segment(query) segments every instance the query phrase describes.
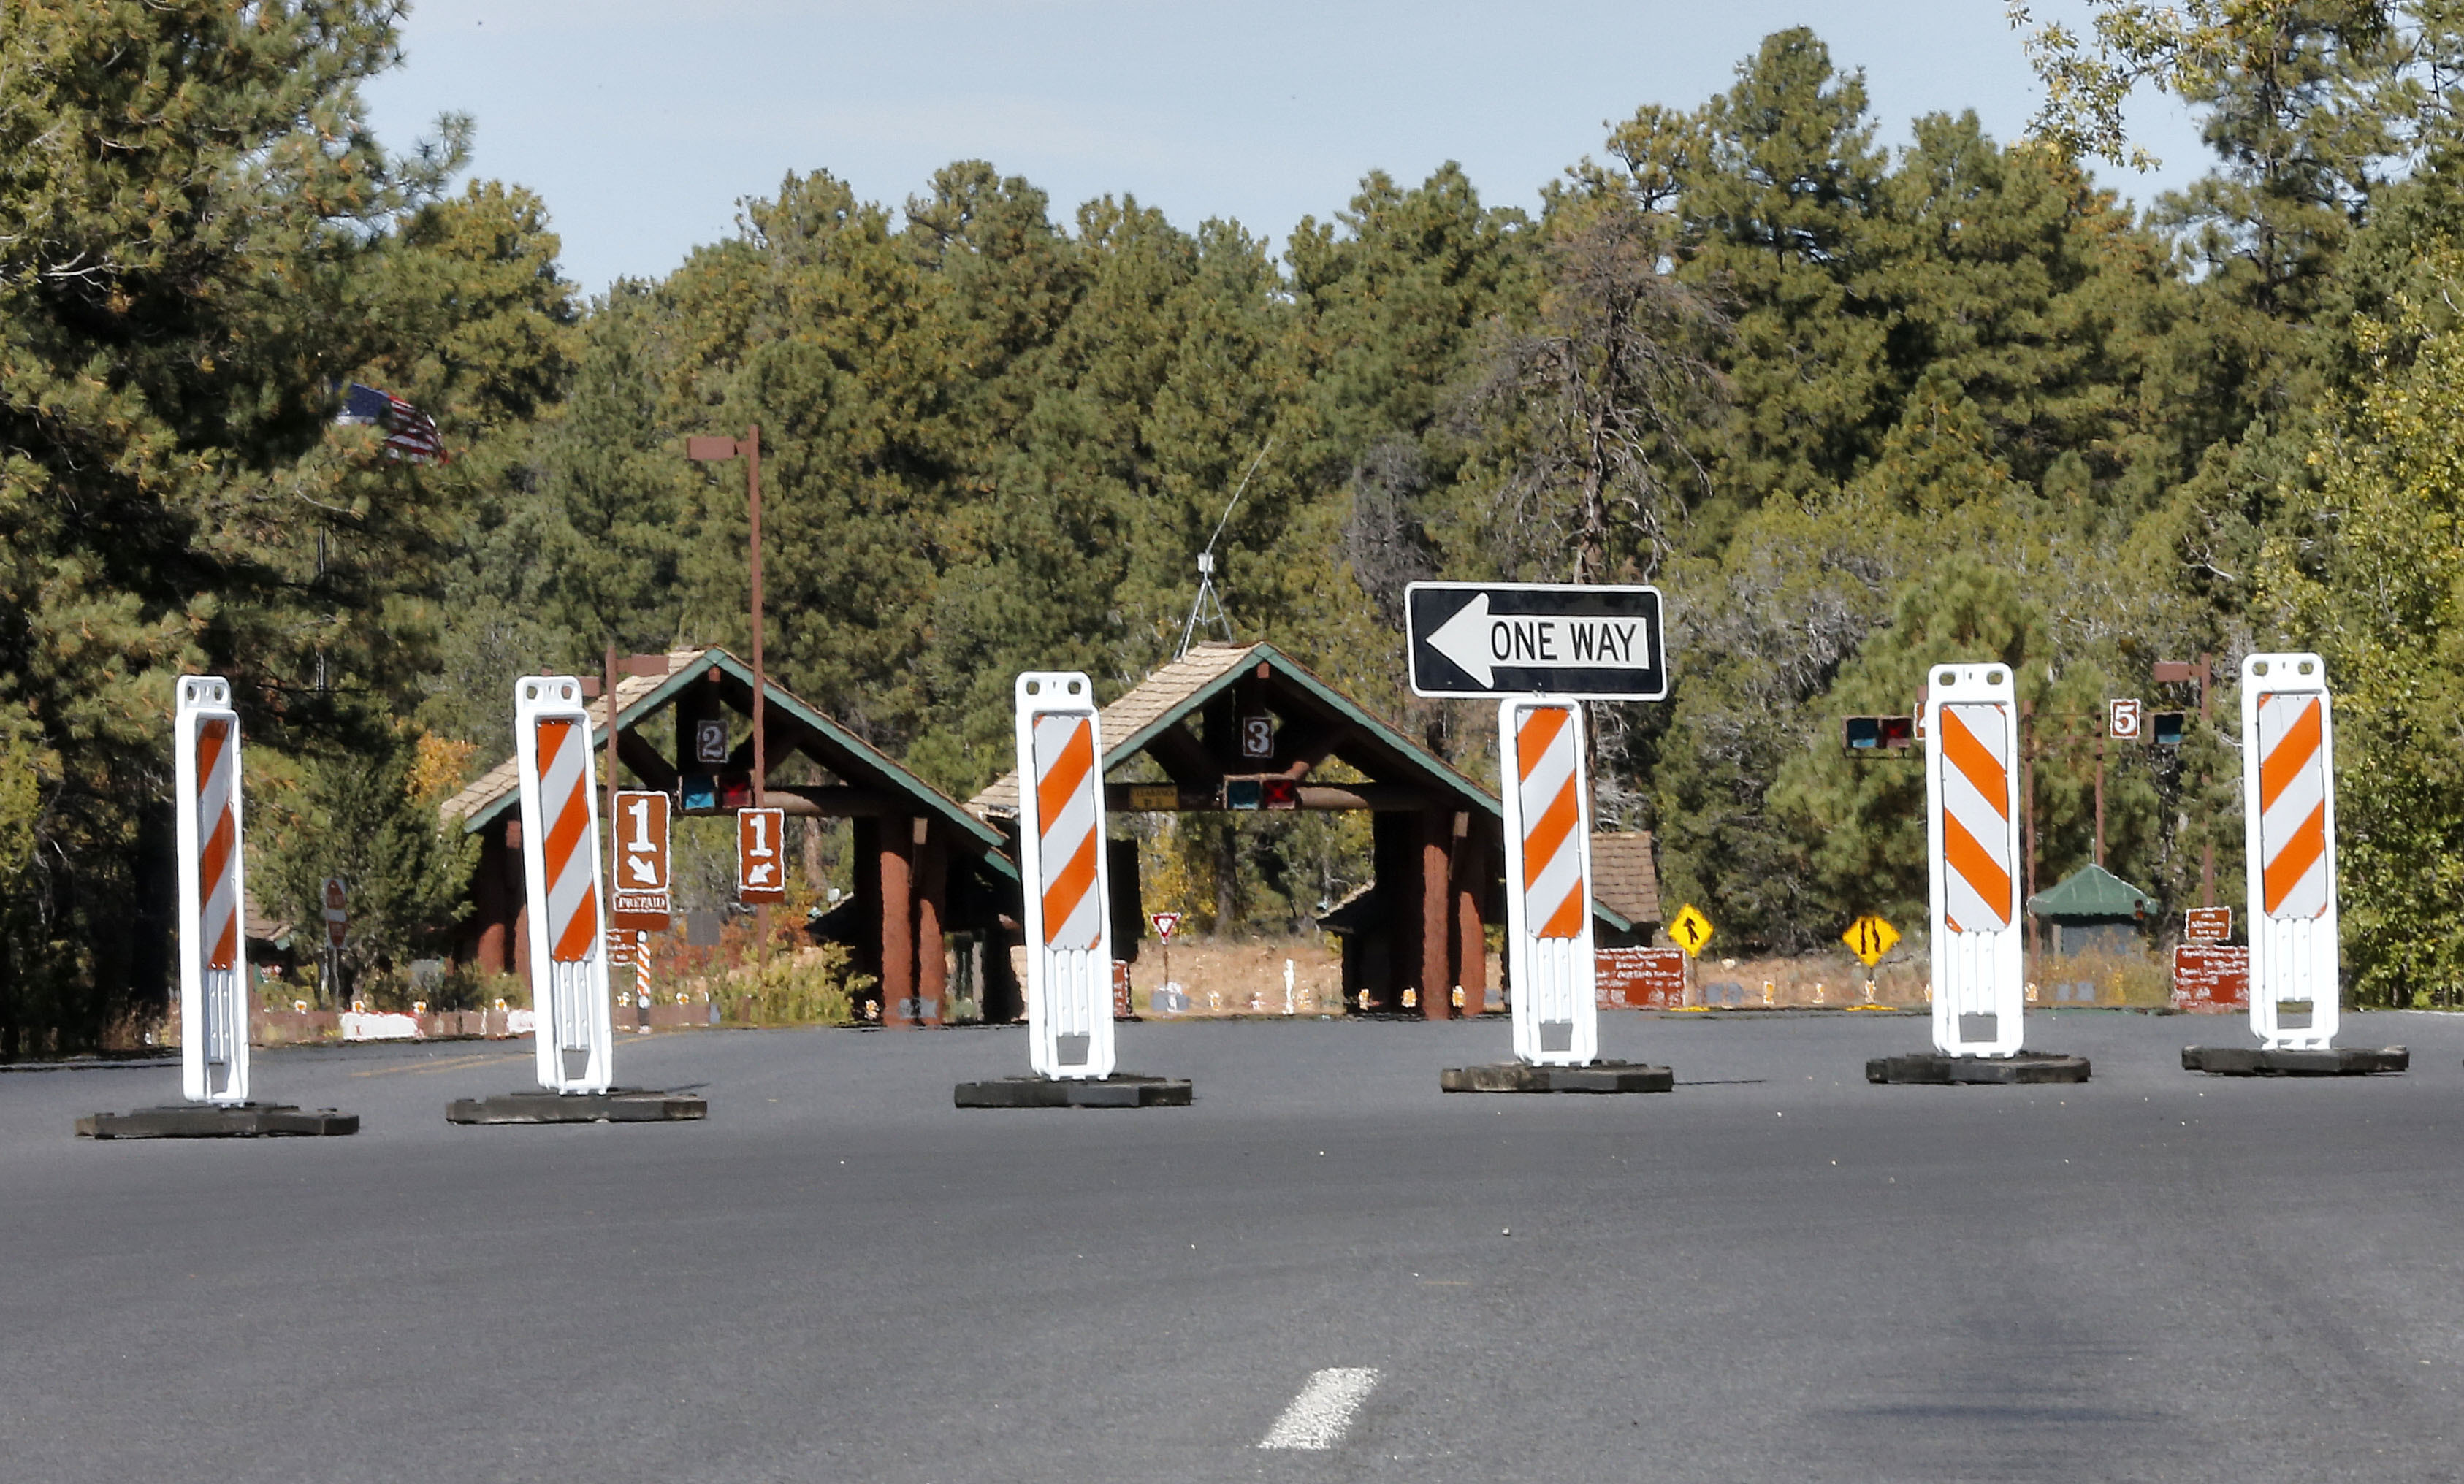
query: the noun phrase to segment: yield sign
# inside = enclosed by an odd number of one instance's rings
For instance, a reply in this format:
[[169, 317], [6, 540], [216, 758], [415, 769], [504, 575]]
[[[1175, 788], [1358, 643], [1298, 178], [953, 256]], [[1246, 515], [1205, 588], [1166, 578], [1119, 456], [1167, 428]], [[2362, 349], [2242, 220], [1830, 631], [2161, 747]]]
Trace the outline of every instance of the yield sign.
[[1406, 612], [1412, 689], [1421, 696], [1501, 696], [1541, 693], [1571, 699], [1662, 700], [1669, 690], [1662, 644], [1661, 593], [1650, 586], [1420, 582], [1406, 587]]
[[1151, 914], [1150, 920], [1160, 942], [1169, 943], [1183, 919], [1183, 913], [1177, 911], [1158, 911]]
[[1842, 940], [1870, 971], [1900, 939], [1899, 931], [1886, 921], [1874, 914], [1868, 914], [1857, 919], [1842, 936]]
[[1691, 904], [1686, 904], [1667, 926], [1668, 935], [1690, 956], [1699, 957], [1702, 949], [1713, 936], [1714, 928], [1708, 919]]

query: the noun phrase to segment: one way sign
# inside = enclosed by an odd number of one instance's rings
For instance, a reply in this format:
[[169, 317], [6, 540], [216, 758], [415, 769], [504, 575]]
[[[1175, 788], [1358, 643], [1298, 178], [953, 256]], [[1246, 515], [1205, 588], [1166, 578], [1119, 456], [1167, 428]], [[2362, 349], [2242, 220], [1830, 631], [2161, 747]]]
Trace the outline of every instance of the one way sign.
[[1411, 583], [1406, 592], [1412, 690], [1427, 697], [1505, 696], [1540, 692], [1571, 698], [1612, 700], [1662, 700], [1667, 695], [1660, 592], [1651, 586]]

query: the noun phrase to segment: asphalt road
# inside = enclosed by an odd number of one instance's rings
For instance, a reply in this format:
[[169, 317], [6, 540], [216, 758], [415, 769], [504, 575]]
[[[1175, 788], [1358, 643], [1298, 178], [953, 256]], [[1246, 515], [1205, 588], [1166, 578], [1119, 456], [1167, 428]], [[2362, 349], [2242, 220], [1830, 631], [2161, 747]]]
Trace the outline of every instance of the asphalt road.
[[[685, 1033], [624, 1046], [620, 1081], [706, 1090], [713, 1117], [692, 1125], [466, 1128], [444, 1124], [447, 1101], [527, 1084], [526, 1048], [471, 1044], [272, 1052], [256, 1063], [261, 1097], [361, 1112], [354, 1139], [96, 1144], [71, 1137], [76, 1114], [175, 1100], [175, 1069], [0, 1075], [0, 1475], [11, 1480], [1071, 1481], [1417, 1479], [1896, 1480], [2457, 1478], [2464, 1454], [2464, 1019], [2361, 1015], [2342, 1041], [2413, 1047], [2411, 1074], [2365, 1080], [2225, 1080], [2178, 1069], [2185, 1040], [2239, 1038], [2238, 1023], [2079, 1011], [2033, 1014], [2030, 1045], [2093, 1057], [2095, 1080], [2064, 1088], [1868, 1086], [1864, 1058], [1923, 1045], [1912, 1017], [1609, 1017], [1605, 1053], [1675, 1066], [1673, 1095], [1612, 1098], [1441, 1095], [1441, 1066], [1504, 1058], [1505, 1026], [1289, 1022], [1126, 1026], [1123, 1067], [1195, 1078], [1190, 1109], [957, 1112], [953, 1081], [1024, 1069], [1020, 1031]], [[1317, 1372], [1341, 1367], [1333, 1387], [1367, 1394], [1321, 1451], [1257, 1447]]]

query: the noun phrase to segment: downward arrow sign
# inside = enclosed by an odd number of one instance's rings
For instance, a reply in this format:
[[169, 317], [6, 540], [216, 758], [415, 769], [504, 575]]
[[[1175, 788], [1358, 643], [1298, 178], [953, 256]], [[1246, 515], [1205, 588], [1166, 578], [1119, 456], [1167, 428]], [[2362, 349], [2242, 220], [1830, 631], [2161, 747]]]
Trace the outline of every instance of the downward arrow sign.
[[1429, 636], [1429, 645], [1471, 676], [1485, 688], [1492, 685], [1495, 666], [1489, 645], [1490, 615], [1488, 594], [1479, 593]]

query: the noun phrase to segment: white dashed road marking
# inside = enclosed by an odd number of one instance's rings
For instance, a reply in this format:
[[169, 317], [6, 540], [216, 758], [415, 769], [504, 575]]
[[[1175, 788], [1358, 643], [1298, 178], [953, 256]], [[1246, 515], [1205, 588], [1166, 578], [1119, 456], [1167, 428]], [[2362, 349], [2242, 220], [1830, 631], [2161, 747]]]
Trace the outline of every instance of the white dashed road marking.
[[1258, 1446], [1262, 1449], [1329, 1450], [1336, 1446], [1359, 1408], [1377, 1383], [1380, 1372], [1371, 1367], [1334, 1367], [1315, 1371]]

